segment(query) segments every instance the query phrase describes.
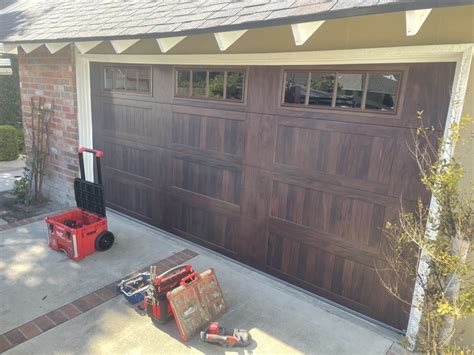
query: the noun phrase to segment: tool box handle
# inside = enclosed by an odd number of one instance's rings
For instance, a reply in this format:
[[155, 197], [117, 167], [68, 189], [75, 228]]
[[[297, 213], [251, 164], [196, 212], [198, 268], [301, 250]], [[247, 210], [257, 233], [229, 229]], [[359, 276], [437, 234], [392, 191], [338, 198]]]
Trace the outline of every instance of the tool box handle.
[[85, 170], [84, 166], [83, 153], [86, 152], [94, 154], [95, 158], [97, 174], [97, 183], [102, 186], [102, 179], [100, 162], [100, 158], [104, 156], [104, 152], [99, 150], [82, 147], [80, 147], [78, 152], [79, 158], [80, 169], [81, 177], [82, 180], [85, 180]]
[[155, 280], [152, 281], [155, 283], [159, 283], [167, 276], [174, 273], [177, 270], [183, 269], [183, 271], [188, 271], [192, 269], [192, 266], [190, 265], [180, 265], [173, 267], [156, 277]]
[[180, 284], [181, 285], [189, 284], [196, 280], [200, 278], [200, 274], [198, 272], [194, 272], [189, 275], [181, 279]]

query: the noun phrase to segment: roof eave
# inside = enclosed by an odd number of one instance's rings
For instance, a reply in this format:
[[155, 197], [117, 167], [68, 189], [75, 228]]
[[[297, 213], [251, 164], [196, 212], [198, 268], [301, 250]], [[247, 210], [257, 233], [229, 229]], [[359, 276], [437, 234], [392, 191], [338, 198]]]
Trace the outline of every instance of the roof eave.
[[238, 30], [280, 26], [309, 22], [362, 16], [422, 9], [429, 8], [436, 8], [453, 7], [467, 5], [472, 5], [472, 0], [451, 0], [447, 1], [439, 0], [424, 0], [414, 1], [406, 0], [406, 2], [390, 3], [382, 5], [363, 7], [359, 7], [337, 10], [329, 10], [313, 14], [285, 17], [261, 21], [254, 21], [246, 22], [235, 25], [218, 26], [171, 32], [154, 32], [132, 35], [99, 36], [89, 37], [75, 37], [71, 38], [43, 39], [12, 41], [4, 40], [0, 39], [0, 41], [6, 44], [39, 43], [69, 42], [90, 41], [90, 40], [99, 41], [125, 39], [150, 39], [207, 34], [217, 32], [236, 31]]

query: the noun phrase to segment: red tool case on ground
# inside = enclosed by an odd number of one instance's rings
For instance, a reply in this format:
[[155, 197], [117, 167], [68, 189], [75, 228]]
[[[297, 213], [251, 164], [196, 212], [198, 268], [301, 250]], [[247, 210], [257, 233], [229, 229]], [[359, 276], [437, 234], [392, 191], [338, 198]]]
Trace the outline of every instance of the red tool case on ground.
[[[96, 251], [104, 251], [109, 249], [113, 245], [114, 237], [112, 233], [108, 231], [100, 163], [100, 159], [103, 155], [102, 151], [84, 148], [79, 148], [79, 160], [81, 177], [74, 180], [74, 189], [77, 208], [67, 212], [53, 216], [45, 218], [48, 229], [48, 246], [54, 250], [65, 252], [68, 257], [76, 261], [80, 260]], [[85, 180], [85, 176], [83, 156], [84, 151], [94, 154], [97, 174], [97, 182], [90, 182]]]
[[180, 285], [182, 279], [193, 273], [192, 265], [182, 265], [171, 268], [159, 276], [154, 276], [150, 271], [150, 281], [153, 286], [148, 288], [145, 294], [143, 307], [154, 323], [156, 322], [163, 324], [173, 317], [173, 316], [167, 297], [166, 298], [167, 293]]
[[167, 293], [167, 297], [169, 301], [182, 340], [187, 341], [192, 335], [205, 328], [208, 324], [216, 319], [227, 311], [227, 307], [215, 273], [213, 269], [208, 269], [200, 274], [195, 272], [180, 281], [180, 286]]

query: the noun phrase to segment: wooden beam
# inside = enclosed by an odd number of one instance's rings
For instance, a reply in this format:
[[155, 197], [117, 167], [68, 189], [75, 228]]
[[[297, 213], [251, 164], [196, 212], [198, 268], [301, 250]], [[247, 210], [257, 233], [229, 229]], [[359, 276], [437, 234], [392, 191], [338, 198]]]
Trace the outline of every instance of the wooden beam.
[[75, 44], [77, 48], [80, 52], [82, 54], [86, 53], [101, 43], [103, 42], [101, 41], [89, 41], [85, 42], [75, 42]]
[[406, 22], [406, 36], [413, 36], [417, 34], [431, 12], [433, 10], [431, 9], [411, 10], [405, 12]]
[[225, 51], [242, 36], [247, 32], [246, 28], [245, 30], [230, 31], [226, 32], [222, 32], [214, 33], [214, 36], [219, 47], [220, 51]]
[[292, 30], [295, 43], [295, 45], [299, 46], [304, 44], [323, 24], [326, 21], [317, 21], [313, 22], [301, 23], [291, 25]]
[[45, 45], [51, 54], [53, 54], [59, 51], [71, 43], [69, 42], [61, 42], [59, 43], [45, 43]]
[[21, 44], [21, 46], [26, 53], [29, 53], [33, 51], [43, 45], [42, 43], [34, 43], [30, 44]]
[[123, 52], [130, 47], [139, 41], [139, 39], [130, 39], [128, 40], [114, 40], [110, 41], [110, 42], [114, 49], [117, 54], [119, 54]]
[[179, 37], [174, 37], [162, 38], [156, 39], [157, 42], [159, 46], [162, 53], [166, 53], [180, 42], [186, 38], [186, 36], [177, 36]]

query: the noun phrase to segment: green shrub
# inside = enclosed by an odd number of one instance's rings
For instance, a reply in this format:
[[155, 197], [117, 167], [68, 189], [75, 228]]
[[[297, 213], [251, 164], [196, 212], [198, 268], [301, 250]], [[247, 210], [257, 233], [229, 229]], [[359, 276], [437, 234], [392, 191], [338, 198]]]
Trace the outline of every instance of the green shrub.
[[18, 127], [20, 128], [17, 128], [17, 139], [18, 153], [21, 154], [25, 154], [25, 137], [24, 132], [22, 127]]
[[20, 92], [19, 81], [18, 60], [16, 55], [0, 54], [0, 58], [10, 58], [13, 75], [0, 75], [0, 125], [12, 125], [20, 128], [22, 120], [21, 115]]
[[7, 125], [2, 125], [4, 126], [0, 126], [0, 161], [5, 161], [14, 160], [18, 158], [18, 154], [17, 131], [15, 127]]
[[14, 186], [13, 193], [21, 203], [26, 204], [27, 204], [27, 199], [29, 187], [29, 180], [27, 175], [25, 174], [19, 179], [14, 182]]

